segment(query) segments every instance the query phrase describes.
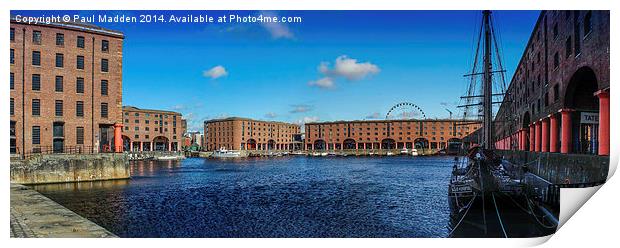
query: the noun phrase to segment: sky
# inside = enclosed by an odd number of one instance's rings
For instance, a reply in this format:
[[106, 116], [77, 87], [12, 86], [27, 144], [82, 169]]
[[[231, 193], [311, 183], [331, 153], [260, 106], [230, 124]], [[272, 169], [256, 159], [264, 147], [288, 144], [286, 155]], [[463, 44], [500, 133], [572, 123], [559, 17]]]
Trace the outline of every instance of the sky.
[[[420, 107], [428, 118], [448, 118], [450, 110], [457, 115], [460, 96], [464, 95], [468, 82], [463, 76], [470, 71], [481, 15], [481, 11], [11, 11], [12, 15], [34, 16], [69, 15], [87, 16], [104, 14], [111, 16], [163, 15], [167, 22], [133, 23], [92, 23], [102, 27], [122, 31], [125, 35], [123, 50], [123, 104], [142, 108], [171, 110], [181, 112], [188, 121], [189, 129], [200, 131], [204, 120], [234, 116], [297, 123], [316, 121], [383, 119], [390, 108], [400, 102], [410, 102]], [[508, 80], [512, 78], [540, 11], [494, 11], [493, 16], [498, 34]], [[301, 17], [301, 22], [291, 23], [170, 23], [169, 16], [206, 15], [216, 18], [230, 15], [257, 16]]]

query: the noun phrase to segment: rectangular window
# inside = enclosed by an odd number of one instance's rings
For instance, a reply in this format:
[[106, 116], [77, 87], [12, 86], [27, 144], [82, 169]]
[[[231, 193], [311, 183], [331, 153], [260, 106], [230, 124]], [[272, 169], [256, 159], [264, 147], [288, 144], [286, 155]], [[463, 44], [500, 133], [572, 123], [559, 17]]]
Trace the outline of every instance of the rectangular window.
[[554, 68], [557, 68], [558, 67], [560, 62], [559, 59], [559, 54], [557, 51], [554, 55]]
[[14, 64], [15, 62], [14, 49], [10, 49], [10, 64]]
[[14, 98], [10, 98], [10, 114], [11, 116], [14, 115]]
[[32, 54], [32, 65], [39, 66], [41, 65], [41, 55], [40, 51], [33, 51]]
[[108, 60], [106, 59], [101, 59], [101, 72], [108, 72]]
[[10, 73], [10, 89], [14, 89], [14, 73]]
[[102, 40], [101, 51], [104, 52], [108, 52], [109, 50], [109, 44], [108, 40]]
[[76, 93], [84, 93], [84, 78], [78, 77], [76, 80]]
[[10, 30], [10, 41], [15, 41], [15, 30], [16, 29], [12, 28]]
[[39, 145], [40, 143], [40, 126], [32, 126], [32, 144], [35, 145]]
[[32, 90], [35, 91], [40, 91], [41, 89], [41, 79], [40, 74], [32, 74]]
[[554, 98], [554, 102], [559, 100], [559, 84], [555, 84], [557, 85], [554, 85], [553, 90]]
[[84, 69], [84, 56], [77, 56], [76, 67], [78, 69]]
[[82, 127], [76, 127], [76, 143], [80, 145], [83, 145], [84, 143], [84, 128]]
[[33, 40], [32, 40], [34, 44], [36, 44], [40, 45], [41, 43], [41, 32], [39, 31], [33, 31]]
[[32, 99], [32, 115], [35, 116], [40, 116], [40, 99]]
[[579, 13], [580, 12], [575, 10], [573, 16], [573, 20], [574, 38], [575, 36], [574, 43], [574, 47], [575, 56], [579, 55], [580, 53], [580, 47], [581, 49], [580, 42], [581, 38], [580, 31], [580, 24], [578, 21]]
[[108, 104], [106, 103], [101, 103], [101, 117], [104, 118], [108, 118]]
[[84, 102], [82, 101], [77, 101], [76, 104], [76, 116], [79, 117], [83, 117], [84, 115]]
[[565, 47], [566, 51], [565, 54], [566, 52], [566, 58], [568, 58], [572, 53], [572, 41], [570, 36], [569, 36], [566, 41]]
[[590, 11], [588, 11], [584, 18], [584, 36], [587, 36], [592, 30], [592, 21], [591, 23], [592, 12]]
[[63, 101], [61, 100], [56, 100], [55, 103], [55, 116], [63, 116]]
[[64, 89], [63, 84], [63, 76], [56, 76], [55, 79], [55, 92], [63, 92]]
[[108, 94], [108, 81], [106, 80], [101, 80], [101, 95], [107, 96]]
[[60, 53], [56, 53], [56, 57], [55, 62], [56, 67], [61, 68], [65, 67], [64, 66], [64, 55]]
[[56, 45], [59, 46], [64, 46], [64, 34], [60, 33], [57, 33], [56, 36]]
[[80, 48], [84, 48], [85, 46], [85, 38], [82, 36], [78, 36], [77, 39], [77, 47]]

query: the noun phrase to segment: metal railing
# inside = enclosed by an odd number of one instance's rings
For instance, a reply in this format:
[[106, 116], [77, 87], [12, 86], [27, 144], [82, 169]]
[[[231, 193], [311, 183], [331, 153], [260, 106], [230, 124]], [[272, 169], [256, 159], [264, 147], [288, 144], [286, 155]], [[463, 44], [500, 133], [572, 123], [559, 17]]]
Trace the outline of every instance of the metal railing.
[[107, 148], [104, 146], [100, 147], [86, 146], [65, 146], [61, 147], [47, 146], [37, 146], [28, 151], [20, 153], [18, 148], [15, 155], [20, 157], [26, 159], [38, 156], [54, 154], [62, 155], [63, 154], [67, 155], [80, 154], [89, 154], [110, 153], [114, 153], [114, 149]]

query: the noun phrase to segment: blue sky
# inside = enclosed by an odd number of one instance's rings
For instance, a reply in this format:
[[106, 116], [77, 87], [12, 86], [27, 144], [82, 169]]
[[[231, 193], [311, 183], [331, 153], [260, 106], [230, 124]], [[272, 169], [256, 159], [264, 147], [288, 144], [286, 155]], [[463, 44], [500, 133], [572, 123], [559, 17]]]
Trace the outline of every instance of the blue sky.
[[[447, 108], [456, 113], [459, 96], [464, 94], [467, 82], [462, 75], [470, 70], [474, 39], [481, 17], [480, 11], [278, 11], [266, 13], [270, 15], [303, 17], [301, 23], [263, 25], [259, 23], [94, 23], [103, 27], [125, 32], [123, 67], [123, 104], [144, 108], [165, 109], [179, 111], [189, 119], [190, 128], [200, 130], [204, 119], [235, 116], [292, 122], [383, 118], [391, 106], [399, 102], [411, 102], [421, 107], [429, 118], [448, 118]], [[499, 33], [508, 80], [511, 79], [540, 11], [493, 11]], [[183, 16], [188, 14], [218, 16], [236, 14], [243, 16], [261, 14], [255, 11], [12, 11], [12, 15], [19, 14], [33, 16], [57, 14], [123, 14], [136, 17], [141, 14], [158, 14]]]

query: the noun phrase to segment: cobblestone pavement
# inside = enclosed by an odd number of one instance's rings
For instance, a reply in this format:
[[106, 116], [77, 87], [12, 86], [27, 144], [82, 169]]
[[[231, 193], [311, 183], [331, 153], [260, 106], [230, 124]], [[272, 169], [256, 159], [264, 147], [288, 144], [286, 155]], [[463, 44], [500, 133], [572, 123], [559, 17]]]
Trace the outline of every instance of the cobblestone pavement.
[[64, 207], [35, 191], [19, 184], [11, 184], [10, 193], [10, 237], [15, 238], [46, 237], [93, 237], [97, 238], [116, 237], [115, 235], [94, 223]]
[[34, 233], [28, 226], [22, 225], [13, 212], [14, 212], [13, 208], [11, 208], [10, 221], [10, 237], [13, 238], [24, 238], [37, 237]]

